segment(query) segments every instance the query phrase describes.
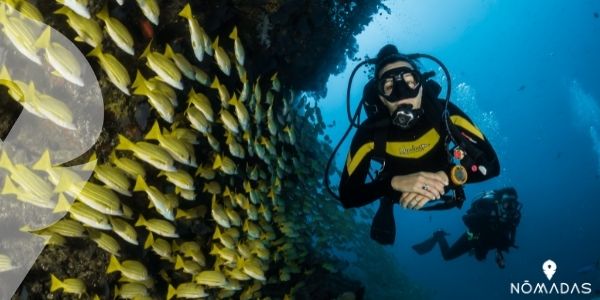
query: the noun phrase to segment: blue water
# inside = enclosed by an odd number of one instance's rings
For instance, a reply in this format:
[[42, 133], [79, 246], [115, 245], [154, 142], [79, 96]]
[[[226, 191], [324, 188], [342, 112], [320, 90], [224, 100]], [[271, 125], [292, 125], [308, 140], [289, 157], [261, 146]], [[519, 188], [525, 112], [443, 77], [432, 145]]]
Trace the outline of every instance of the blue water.
[[[442, 261], [438, 248], [423, 257], [415, 254], [409, 246], [426, 238], [436, 229], [442, 228], [451, 233], [450, 240], [456, 239], [465, 230], [461, 220], [464, 209], [432, 213], [396, 209], [397, 236], [395, 245], [389, 249], [397, 258], [400, 267], [414, 282], [430, 291], [434, 299], [506, 299], [518, 296], [510, 294], [510, 282], [592, 282], [593, 289], [600, 289], [600, 274], [577, 274], [578, 269], [600, 259], [600, 74], [600, 18], [593, 15], [600, 12], [600, 0], [559, 1], [520, 1], [470, 0], [450, 1], [434, 0], [387, 1], [393, 14], [382, 13], [358, 36], [359, 50], [357, 57], [374, 56], [382, 45], [393, 42], [404, 53], [420, 52], [432, 54], [443, 60], [453, 75], [453, 100], [470, 115], [491, 141], [500, 157], [502, 172], [499, 177], [483, 183], [468, 185], [467, 195], [473, 196], [482, 191], [508, 185], [515, 185], [524, 204], [522, 221], [516, 238], [519, 248], [506, 255], [507, 267], [503, 271], [495, 265], [493, 252], [482, 263], [467, 255], [450, 262]], [[349, 61], [347, 71], [329, 80], [327, 99], [321, 102], [326, 123], [337, 122], [329, 133], [334, 141], [338, 140], [347, 125], [345, 110], [346, 87], [350, 72], [357, 63]], [[541, 270], [542, 261], [553, 259], [559, 267], [552, 281], [548, 281]], [[366, 76], [360, 71], [353, 88], [353, 108], [358, 102]], [[336, 159], [340, 168], [347, 152], [347, 143]], [[551, 296], [543, 298], [568, 299], [574, 296]], [[438, 68], [426, 62], [425, 69]], [[591, 295], [574, 298], [590, 299]], [[531, 295], [518, 298], [537, 298]]]

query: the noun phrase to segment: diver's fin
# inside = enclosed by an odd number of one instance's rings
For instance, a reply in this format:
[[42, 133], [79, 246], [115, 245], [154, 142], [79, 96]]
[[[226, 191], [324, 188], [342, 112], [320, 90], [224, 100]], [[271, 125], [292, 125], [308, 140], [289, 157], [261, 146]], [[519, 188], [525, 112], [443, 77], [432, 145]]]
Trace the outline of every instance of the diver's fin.
[[396, 233], [395, 222], [393, 212], [393, 203], [389, 198], [384, 198], [380, 200], [380, 205], [372, 221], [370, 232], [370, 237], [374, 240], [380, 244], [385, 245], [390, 245], [394, 244]]
[[422, 255], [427, 253], [431, 251], [437, 243], [438, 239], [437, 236], [433, 236], [420, 243], [413, 245], [412, 247], [418, 254]]

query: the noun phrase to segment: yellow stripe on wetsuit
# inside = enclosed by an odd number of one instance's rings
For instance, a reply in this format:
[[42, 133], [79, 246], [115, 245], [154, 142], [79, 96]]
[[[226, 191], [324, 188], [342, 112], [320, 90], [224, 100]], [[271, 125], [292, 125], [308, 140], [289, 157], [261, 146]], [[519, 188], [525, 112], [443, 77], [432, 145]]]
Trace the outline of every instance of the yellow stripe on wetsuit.
[[484, 137], [480, 130], [476, 127], [470, 122], [466, 119], [462, 117], [457, 115], [454, 115], [450, 117], [452, 123], [466, 130], [479, 138], [480, 140], [484, 140]]
[[[433, 128], [416, 140], [404, 142], [386, 142], [386, 153], [392, 156], [396, 157], [413, 159], [417, 159], [428, 153], [440, 140], [440, 136], [436, 130]], [[361, 146], [356, 152], [353, 157], [350, 154], [347, 159], [346, 168], [350, 177], [367, 154], [374, 150], [374, 142], [368, 142]]]

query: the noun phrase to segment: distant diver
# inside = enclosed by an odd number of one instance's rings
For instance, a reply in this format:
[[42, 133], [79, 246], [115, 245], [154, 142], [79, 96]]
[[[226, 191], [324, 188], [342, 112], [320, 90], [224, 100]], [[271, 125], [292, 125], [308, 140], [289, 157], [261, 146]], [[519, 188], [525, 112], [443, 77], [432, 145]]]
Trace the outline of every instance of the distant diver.
[[485, 193], [472, 203], [471, 207], [462, 218], [468, 230], [450, 247], [445, 237], [447, 233], [442, 230], [436, 231], [431, 238], [411, 247], [420, 255], [430, 252], [438, 243], [444, 260], [451, 260], [471, 251], [479, 261], [485, 259], [490, 250], [496, 249], [496, 262], [500, 268], [505, 268], [505, 262], [503, 252], [508, 252], [511, 247], [515, 248], [516, 230], [521, 218], [521, 206], [515, 189], [511, 187], [490, 191]]
[[[355, 68], [350, 79], [347, 96], [347, 108], [351, 126], [335, 149], [326, 169], [325, 182], [328, 189], [335, 196], [329, 185], [329, 167], [337, 150], [352, 128], [358, 128], [353, 138], [339, 185], [339, 199], [345, 208], [361, 207], [380, 199], [380, 206], [373, 220], [370, 237], [381, 244], [393, 244], [395, 239], [395, 225], [393, 213], [393, 203], [400, 203], [404, 208], [433, 210], [461, 207], [464, 200], [463, 184], [483, 181], [499, 175], [500, 168], [497, 156], [490, 143], [465, 113], [449, 101], [451, 85], [448, 71], [441, 61], [432, 56], [424, 54], [402, 55], [393, 44], [381, 48], [376, 58], [364, 61]], [[362, 100], [354, 116], [350, 116], [349, 97], [352, 78], [359, 67], [368, 63], [375, 65], [374, 76], [364, 87]], [[448, 85], [445, 99], [437, 99], [441, 89], [440, 85], [431, 79], [435, 74], [431, 72], [421, 73], [415, 60], [421, 58], [428, 58], [439, 64], [445, 72]], [[370, 171], [373, 161], [380, 166], [374, 177]], [[368, 118], [361, 124], [359, 119], [363, 106]], [[367, 174], [373, 179], [367, 181]], [[447, 195], [451, 189], [455, 192]], [[436, 200], [425, 207], [431, 200]]]

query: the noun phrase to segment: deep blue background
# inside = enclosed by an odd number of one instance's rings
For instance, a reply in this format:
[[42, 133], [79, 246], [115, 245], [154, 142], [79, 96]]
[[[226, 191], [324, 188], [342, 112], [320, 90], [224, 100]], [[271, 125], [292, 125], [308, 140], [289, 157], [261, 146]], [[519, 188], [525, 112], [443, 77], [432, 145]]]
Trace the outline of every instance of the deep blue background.
[[[600, 274], [577, 274], [578, 269], [600, 258], [600, 149], [600, 76], [600, 18], [593, 15], [600, 12], [600, 0], [558, 1], [478, 1], [406, 0], [387, 3], [393, 11], [390, 16], [383, 11], [359, 37], [359, 57], [375, 56], [378, 49], [386, 43], [393, 43], [404, 53], [420, 52], [432, 54], [444, 61], [453, 76], [453, 101], [469, 114], [489, 138], [499, 154], [503, 170], [499, 177], [484, 183], [469, 185], [466, 193], [471, 197], [482, 191], [508, 185], [515, 185], [524, 204], [522, 221], [518, 231], [517, 242], [520, 248], [506, 255], [507, 269], [496, 268], [493, 252], [485, 262], [477, 262], [473, 257], [465, 256], [450, 262], [443, 262], [438, 249], [424, 256], [417, 256], [409, 246], [429, 236], [434, 229], [443, 228], [451, 233], [450, 240], [456, 239], [465, 229], [461, 219], [465, 209], [431, 213], [396, 209], [397, 243], [389, 249], [395, 254], [403, 271], [418, 284], [424, 286], [433, 293], [435, 299], [505, 299], [510, 297], [510, 282], [548, 282], [541, 270], [541, 263], [551, 258], [558, 264], [558, 270], [552, 282], [592, 282], [595, 289], [600, 289]], [[320, 101], [327, 124], [336, 119], [336, 125], [329, 133], [334, 141], [338, 140], [348, 123], [345, 119], [345, 94], [350, 72], [357, 62], [349, 62], [346, 72], [329, 80], [327, 98]], [[353, 108], [359, 99], [366, 76], [360, 71], [353, 89]], [[347, 144], [336, 158], [340, 167], [347, 152]], [[438, 69], [435, 65], [426, 62], [425, 69]]]

